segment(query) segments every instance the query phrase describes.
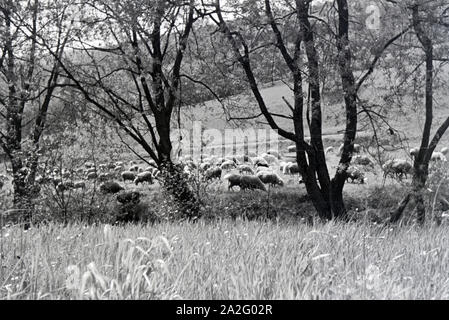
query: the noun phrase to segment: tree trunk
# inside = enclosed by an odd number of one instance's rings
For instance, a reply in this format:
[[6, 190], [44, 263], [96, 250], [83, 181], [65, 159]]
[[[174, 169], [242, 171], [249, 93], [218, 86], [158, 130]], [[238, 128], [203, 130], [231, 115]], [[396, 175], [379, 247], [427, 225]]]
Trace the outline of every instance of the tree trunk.
[[412, 189], [403, 199], [399, 204], [397, 208], [390, 214], [390, 222], [393, 223], [397, 222], [401, 218], [406, 207], [408, 203], [412, 200], [415, 204], [417, 212], [417, 222], [422, 225], [425, 220], [425, 211], [424, 196], [423, 196], [428, 175], [428, 165], [420, 165], [415, 163], [415, 171], [413, 176], [412, 185]]
[[169, 125], [167, 118], [160, 119], [160, 124], [157, 129], [160, 137], [159, 144], [159, 157], [160, 161], [159, 165], [163, 180], [163, 187], [168, 194], [173, 198], [182, 215], [190, 219], [197, 219], [200, 215], [200, 209], [199, 202], [189, 185], [187, 178], [181, 167], [174, 164], [171, 159], [171, 155], [172, 145], [170, 140]]
[[163, 180], [163, 187], [168, 194], [173, 198], [183, 216], [194, 220], [200, 217], [200, 207], [199, 202], [189, 185], [183, 172], [181, 167], [176, 165], [171, 160], [167, 160], [161, 164], [161, 172]]

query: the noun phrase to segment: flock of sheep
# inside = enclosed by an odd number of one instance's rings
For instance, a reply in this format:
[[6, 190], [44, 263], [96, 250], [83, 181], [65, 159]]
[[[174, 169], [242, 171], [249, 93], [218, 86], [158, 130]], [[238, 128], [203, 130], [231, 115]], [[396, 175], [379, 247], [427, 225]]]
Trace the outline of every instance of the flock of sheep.
[[[267, 191], [267, 186], [276, 187], [281, 187], [285, 184], [280, 175], [299, 175], [299, 169], [296, 162], [288, 161], [276, 150], [270, 150], [260, 155], [254, 153], [247, 155], [231, 155], [220, 157], [212, 155], [204, 155], [199, 163], [194, 162], [191, 156], [180, 157], [177, 161], [187, 175], [199, 174], [204, 181], [225, 180], [228, 184], [228, 191], [238, 187], [242, 190], [260, 190]], [[35, 178], [38, 183], [48, 183], [53, 185], [58, 192], [62, 192], [72, 189], [86, 189], [86, 183], [100, 182], [100, 190], [105, 193], [117, 193], [126, 189], [117, 180], [121, 180], [126, 185], [128, 181], [136, 185], [143, 184], [153, 184], [159, 177], [160, 173], [155, 162], [150, 159], [144, 169], [142, 160], [139, 166], [136, 161], [118, 161], [96, 165], [92, 162], [87, 162], [81, 167], [70, 170], [64, 169], [45, 170]], [[362, 146], [355, 144], [354, 149], [355, 154], [347, 171], [347, 181], [352, 183], [357, 182], [362, 184], [366, 181], [365, 170], [374, 169], [375, 165], [372, 159], [366, 155], [360, 154], [363, 150]], [[413, 171], [412, 165], [409, 161], [402, 159], [393, 159], [385, 162], [382, 166], [384, 182], [387, 177], [401, 180]], [[446, 161], [447, 148], [443, 148], [438, 152], [433, 152], [432, 161]], [[420, 149], [414, 147], [410, 152], [411, 157], [415, 157]], [[296, 151], [296, 146], [289, 146], [286, 151], [291, 153]], [[328, 147], [325, 151], [326, 155], [335, 151], [333, 147]], [[341, 154], [343, 145], [337, 150], [337, 154]], [[2, 188], [4, 178], [0, 180]]]

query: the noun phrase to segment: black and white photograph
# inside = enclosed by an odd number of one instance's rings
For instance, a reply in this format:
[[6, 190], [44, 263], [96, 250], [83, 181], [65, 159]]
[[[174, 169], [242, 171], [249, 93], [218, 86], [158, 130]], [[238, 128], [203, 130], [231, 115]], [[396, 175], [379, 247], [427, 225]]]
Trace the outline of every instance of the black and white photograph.
[[0, 0], [0, 300], [159, 300], [166, 315], [201, 318], [235, 315], [266, 317], [279, 316], [282, 309], [275, 301], [346, 300], [449, 300], [449, 8], [448, 0]]

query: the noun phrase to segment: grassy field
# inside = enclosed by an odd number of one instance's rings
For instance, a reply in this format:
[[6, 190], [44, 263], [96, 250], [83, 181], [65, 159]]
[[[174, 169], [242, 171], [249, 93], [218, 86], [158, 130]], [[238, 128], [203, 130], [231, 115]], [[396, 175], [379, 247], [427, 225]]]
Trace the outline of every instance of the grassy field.
[[437, 227], [427, 226], [422, 228], [413, 226], [390, 228], [381, 227], [361, 221], [347, 224], [330, 223], [311, 226], [298, 223], [283, 223], [224, 219], [217, 223], [200, 222], [195, 224], [190, 223], [146, 225], [131, 225], [124, 227], [104, 225], [92, 226], [51, 224], [27, 231], [17, 228], [1, 231], [1, 250], [0, 299], [449, 299], [449, 267], [448, 226]]
[[[153, 224], [131, 224], [123, 226], [48, 223], [26, 230], [16, 226], [0, 229], [0, 299], [449, 299], [449, 266], [449, 222], [437, 227], [429, 222], [425, 227], [417, 227], [412, 223], [391, 227], [376, 225], [369, 216], [370, 211], [383, 220], [402, 197], [411, 179], [400, 183], [389, 179], [383, 188], [381, 169], [377, 164], [374, 169], [366, 172], [367, 184], [345, 184], [345, 202], [349, 212], [358, 216], [357, 221], [345, 224], [311, 222], [312, 206], [308, 199], [303, 185], [298, 184], [298, 177], [282, 175], [276, 168], [287, 186], [270, 189], [270, 193], [254, 192], [229, 192], [224, 181], [218, 182], [203, 193], [207, 215], [197, 223], [162, 222]], [[323, 105], [324, 145], [338, 147], [341, 142], [343, 107]], [[225, 121], [220, 107], [211, 101], [204, 106], [186, 112], [183, 124], [189, 129], [189, 119], [202, 122], [213, 128], [222, 129], [233, 127]], [[144, 194], [141, 207], [143, 214], [161, 214], [172, 209], [166, 205], [158, 184], [137, 187], [129, 183], [124, 185], [126, 189], [136, 189]], [[410, 113], [406, 116], [399, 114], [391, 121], [407, 138], [410, 146], [417, 145], [422, 126], [422, 113]], [[286, 85], [278, 84], [261, 90], [272, 111], [282, 113], [286, 109], [281, 96], [290, 97]], [[339, 158], [335, 153], [328, 153], [327, 158], [331, 175], [335, 172]], [[447, 114], [447, 108], [439, 103], [434, 111], [437, 125]], [[409, 159], [406, 150], [397, 150], [388, 156]], [[1, 204], [10, 203], [11, 193], [4, 192], [0, 200]], [[121, 153], [121, 160], [127, 161], [136, 158], [131, 154]], [[446, 133], [441, 142], [439, 148], [449, 145], [449, 138]], [[282, 141], [281, 150], [285, 155], [288, 142]], [[236, 97], [239, 104], [251, 103], [240, 97]], [[358, 132], [358, 140], [366, 136], [366, 132]], [[79, 203], [75, 194], [73, 208]], [[291, 130], [290, 124], [279, 121]], [[10, 189], [10, 182], [6, 182], [5, 189]], [[108, 202], [113, 208], [114, 201]]]

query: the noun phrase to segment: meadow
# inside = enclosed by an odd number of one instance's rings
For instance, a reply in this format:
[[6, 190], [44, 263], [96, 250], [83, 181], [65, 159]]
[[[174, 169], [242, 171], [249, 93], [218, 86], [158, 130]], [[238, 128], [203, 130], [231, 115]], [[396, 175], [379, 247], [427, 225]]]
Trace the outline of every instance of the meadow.
[[312, 226], [304, 223], [287, 223], [271, 221], [256, 221], [223, 219], [217, 222], [179, 223], [144, 224], [121, 226], [72, 224], [64, 226], [52, 223], [25, 231], [18, 227], [2, 231], [1, 238], [2, 265], [0, 299], [449, 299], [449, 270], [448, 225], [436, 227], [429, 224], [423, 227], [412, 226], [388, 227], [373, 224], [362, 220], [352, 223], [316, 223]]
[[[136, 190], [143, 194], [142, 201], [136, 209], [139, 216], [150, 217], [143, 222], [115, 225], [112, 219], [118, 210], [114, 196], [104, 196], [98, 193], [98, 184], [88, 181], [86, 190], [58, 194], [50, 187], [46, 189], [39, 205], [46, 210], [40, 223], [25, 231], [20, 225], [6, 226], [3, 218], [9, 215], [7, 203], [11, 203], [10, 182], [6, 183], [1, 199], [4, 205], [0, 233], [0, 299], [449, 299], [448, 223], [444, 218], [442, 226], [436, 226], [432, 219], [435, 209], [441, 213], [432, 201], [436, 191], [449, 196], [448, 187], [435, 188], [442, 181], [446, 166], [430, 177], [427, 201], [429, 218], [425, 227], [415, 226], [412, 212], [407, 212], [405, 223], [392, 226], [383, 223], [404, 194], [410, 183], [410, 177], [402, 181], [387, 180], [383, 187], [381, 168], [376, 164], [375, 168], [366, 170], [366, 184], [347, 183], [345, 187], [345, 203], [352, 219], [349, 223], [331, 222], [324, 224], [313, 217], [313, 208], [297, 175], [284, 175], [275, 169], [285, 182], [283, 187], [270, 188], [268, 193], [259, 191], [241, 192], [228, 191], [226, 181], [220, 180], [195, 190], [203, 203], [204, 217], [195, 223], [165, 219], [173, 209], [161, 193], [159, 184], [135, 186], [132, 182], [121, 182], [126, 190]], [[117, 159], [104, 150], [110, 145], [119, 145], [119, 141], [105, 141], [106, 146], [96, 147], [90, 157], [76, 159], [75, 155], [86, 155], [86, 147], [68, 147], [64, 157], [73, 162], [60, 164], [69, 167], [82, 167], [85, 161], [130, 160], [136, 158], [130, 153], [119, 150]], [[389, 152], [389, 157], [408, 158], [407, 145], [417, 144], [420, 127], [418, 123], [412, 126], [402, 126], [407, 137], [404, 148]], [[341, 140], [337, 118], [325, 118], [325, 147], [332, 146], [337, 150]], [[264, 93], [274, 101], [284, 94], [284, 86], [266, 88]], [[334, 151], [326, 155], [332, 175], [336, 169], [339, 158]], [[285, 160], [293, 160], [286, 150], [288, 142], [281, 140], [280, 147]], [[367, 142], [368, 135], [359, 131], [356, 143]], [[93, 215], [95, 223], [87, 223], [84, 214]], [[411, 121], [413, 114], [398, 124]], [[436, 109], [439, 119], [444, 109]], [[441, 146], [448, 144], [445, 136]]]

